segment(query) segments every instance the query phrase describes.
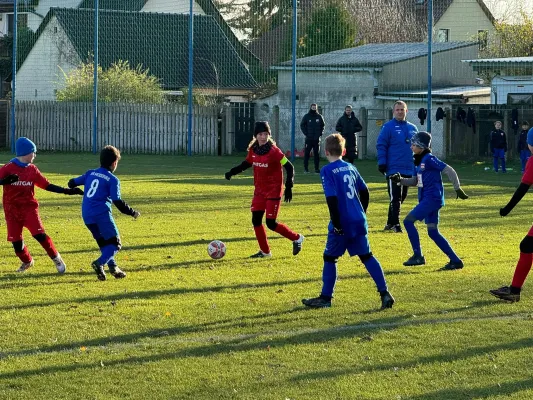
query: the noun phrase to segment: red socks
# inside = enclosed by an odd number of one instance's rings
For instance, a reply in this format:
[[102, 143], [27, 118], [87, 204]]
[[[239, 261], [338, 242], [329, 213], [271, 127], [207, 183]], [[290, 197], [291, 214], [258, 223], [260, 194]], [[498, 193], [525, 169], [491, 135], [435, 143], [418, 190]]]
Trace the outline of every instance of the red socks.
[[254, 226], [254, 229], [257, 240], [261, 251], [266, 254], [270, 253], [270, 250], [266, 234], [265, 226], [263, 225], [259, 225], [261, 226]]
[[518, 288], [521, 288], [523, 285], [532, 266], [533, 260], [533, 254], [529, 253], [523, 253], [521, 252], [514, 274], [511, 286]]
[[281, 223], [278, 223], [275, 232], [292, 241], [298, 240], [300, 236], [299, 234], [295, 232], [290, 229], [285, 225]]
[[58, 251], [57, 251], [51, 238], [47, 235], [46, 234], [46, 239], [38, 243], [42, 244], [41, 245], [45, 250], [50, 258], [54, 258], [58, 255]]
[[27, 246], [24, 246], [23, 251], [21, 252], [16, 252], [16, 254], [23, 263], [30, 263], [32, 260], [32, 258], [28, 250]]

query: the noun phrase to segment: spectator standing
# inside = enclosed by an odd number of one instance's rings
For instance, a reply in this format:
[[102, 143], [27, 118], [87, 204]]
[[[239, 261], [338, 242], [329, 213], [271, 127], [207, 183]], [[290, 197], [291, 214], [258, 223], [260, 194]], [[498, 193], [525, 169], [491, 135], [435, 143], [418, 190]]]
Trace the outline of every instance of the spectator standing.
[[352, 164], [357, 157], [358, 152], [357, 145], [357, 140], [356, 133], [362, 131], [362, 126], [357, 118], [354, 113], [351, 105], [347, 105], [345, 108], [345, 113], [341, 116], [337, 122], [336, 127], [336, 131], [340, 133], [344, 137], [346, 142], [345, 146], [346, 152], [346, 160]]
[[325, 124], [322, 115], [319, 114], [316, 103], [312, 103], [309, 111], [303, 118], [300, 125], [301, 130], [305, 137], [304, 169], [304, 173], [309, 173], [308, 164], [309, 164], [310, 152], [313, 151], [314, 159], [314, 165], [315, 173], [320, 173], [319, 165], [320, 155], [320, 140], [323, 133]]

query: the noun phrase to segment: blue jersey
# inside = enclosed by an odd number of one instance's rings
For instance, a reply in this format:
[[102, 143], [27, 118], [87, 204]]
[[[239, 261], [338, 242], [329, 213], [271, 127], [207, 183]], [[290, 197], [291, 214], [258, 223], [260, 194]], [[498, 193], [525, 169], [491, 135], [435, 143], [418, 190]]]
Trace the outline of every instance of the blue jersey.
[[[341, 160], [337, 160], [325, 166], [321, 170], [321, 176], [325, 197], [336, 196], [338, 200], [338, 204], [342, 227], [346, 237], [353, 237], [361, 235], [366, 235], [368, 231], [367, 218], [359, 197], [359, 191], [367, 189], [366, 183], [353, 165]], [[330, 220], [329, 227], [329, 231], [333, 232], [333, 225]]]
[[439, 203], [440, 207], [444, 206], [444, 191], [441, 173], [447, 165], [447, 164], [440, 160], [432, 154], [428, 152], [422, 159], [420, 165], [416, 166], [415, 168], [417, 180], [418, 192], [418, 198], [419, 202], [426, 201], [430, 201], [435, 203]]
[[84, 194], [82, 204], [82, 216], [84, 220], [87, 220], [105, 213], [110, 213], [112, 202], [121, 199], [120, 190], [120, 182], [118, 178], [106, 168], [101, 167], [97, 169], [88, 171], [83, 175], [74, 179], [75, 185], [84, 185]]

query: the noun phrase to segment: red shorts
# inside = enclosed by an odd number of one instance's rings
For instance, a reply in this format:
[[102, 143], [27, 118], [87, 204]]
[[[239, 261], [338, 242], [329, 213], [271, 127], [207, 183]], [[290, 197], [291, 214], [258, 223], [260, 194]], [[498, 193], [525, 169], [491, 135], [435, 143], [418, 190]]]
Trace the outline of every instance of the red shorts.
[[533, 225], [528, 232], [527, 235], [528, 236], [533, 236]]
[[252, 212], [257, 211], [265, 211], [266, 218], [271, 219], [276, 219], [278, 215], [280, 207], [281, 202], [281, 198], [267, 198], [266, 196], [259, 194], [255, 194], [252, 200], [251, 209]]
[[6, 215], [7, 235], [7, 240], [10, 242], [16, 242], [22, 240], [22, 231], [25, 226], [30, 232], [32, 236], [45, 232], [41, 219], [39, 215], [38, 209], [27, 209], [29, 210], [19, 213]]

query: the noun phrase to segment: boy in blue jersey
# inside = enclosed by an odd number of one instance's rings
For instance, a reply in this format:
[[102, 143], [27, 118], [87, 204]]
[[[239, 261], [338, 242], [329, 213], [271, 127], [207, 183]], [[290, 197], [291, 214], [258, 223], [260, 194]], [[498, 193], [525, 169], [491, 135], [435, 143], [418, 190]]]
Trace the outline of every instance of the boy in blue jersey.
[[321, 177], [324, 191], [331, 218], [328, 228], [328, 234], [326, 246], [324, 251], [323, 284], [322, 291], [319, 297], [301, 300], [304, 305], [313, 308], [319, 308], [330, 307], [337, 276], [337, 259], [347, 251], [350, 256], [358, 255], [373, 279], [380, 294], [382, 304], [381, 309], [392, 308], [395, 300], [388, 291], [383, 271], [379, 262], [372, 254], [367, 237], [368, 231], [366, 212], [369, 201], [369, 194], [367, 186], [355, 167], [341, 158], [345, 153], [345, 139], [339, 134], [332, 134], [325, 139], [325, 151], [329, 164], [323, 167], [321, 171]]
[[457, 193], [457, 198], [465, 199], [469, 198], [461, 188], [457, 174], [454, 169], [434, 156], [431, 152], [431, 134], [422, 131], [415, 134], [411, 140], [411, 149], [414, 154], [415, 176], [408, 178], [403, 178], [400, 173], [389, 176], [392, 182], [406, 186], [417, 186], [419, 203], [406, 217], [403, 221], [414, 253], [403, 265], [408, 266], [424, 265], [425, 261], [420, 244], [418, 232], [414, 224], [417, 221], [425, 220], [429, 236], [451, 260], [440, 270], [453, 270], [463, 268], [463, 263], [453, 250], [448, 242], [438, 230], [439, 216], [439, 211], [444, 205], [444, 191], [441, 173], [445, 173], [448, 177]]
[[82, 203], [82, 215], [84, 222], [96, 241], [101, 251], [101, 257], [94, 261], [91, 265], [100, 281], [106, 280], [106, 275], [103, 266], [108, 265], [111, 275], [118, 279], [126, 277], [125, 273], [117, 266], [114, 257], [121, 247], [119, 232], [112, 216], [111, 207], [112, 202], [123, 214], [138, 218], [141, 214], [129, 207], [125, 201], [121, 199], [120, 188], [120, 181], [113, 173], [116, 169], [121, 156], [119, 150], [112, 146], [105, 146], [100, 153], [100, 168], [88, 171], [81, 176], [69, 180], [68, 185], [71, 189], [84, 184], [85, 192]]

